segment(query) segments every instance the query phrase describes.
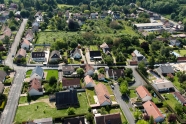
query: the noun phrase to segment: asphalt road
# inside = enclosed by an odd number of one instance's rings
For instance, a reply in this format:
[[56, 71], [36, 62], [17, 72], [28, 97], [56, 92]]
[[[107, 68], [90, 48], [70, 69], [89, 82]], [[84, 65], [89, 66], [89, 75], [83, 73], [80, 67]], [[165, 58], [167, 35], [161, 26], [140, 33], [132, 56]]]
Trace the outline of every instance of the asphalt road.
[[11, 49], [8, 56], [7, 57], [5, 64], [13, 68], [16, 70], [16, 74], [13, 82], [8, 96], [8, 100], [4, 110], [1, 116], [0, 124], [12, 124], [12, 122], [13, 122], [17, 107], [19, 98], [21, 91], [23, 83], [24, 78], [25, 76], [26, 68], [24, 67], [17, 66], [13, 64], [13, 59], [12, 55], [14, 55], [16, 54], [17, 46], [18, 46], [21, 39], [21, 37], [27, 22], [27, 19], [23, 19], [23, 21], [18, 32], [17, 32], [16, 36], [14, 40], [14, 42], [11, 47]]
[[113, 91], [118, 103], [123, 111], [125, 116], [128, 121], [129, 124], [135, 124], [135, 120], [131, 112], [132, 111], [130, 111], [128, 106], [124, 100], [124, 98], [120, 92], [118, 84], [116, 84], [114, 90]]

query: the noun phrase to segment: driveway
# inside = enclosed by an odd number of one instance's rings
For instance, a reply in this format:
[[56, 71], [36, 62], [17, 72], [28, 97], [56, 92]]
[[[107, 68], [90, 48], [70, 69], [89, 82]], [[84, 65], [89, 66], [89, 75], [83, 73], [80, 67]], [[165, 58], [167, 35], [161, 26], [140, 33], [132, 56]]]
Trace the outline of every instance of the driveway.
[[135, 124], [135, 121], [133, 116], [130, 110], [129, 109], [128, 105], [127, 104], [124, 100], [125, 98], [121, 95], [118, 84], [115, 84], [115, 88], [114, 88], [113, 92], [117, 101], [121, 108], [125, 116], [128, 121], [129, 124]]

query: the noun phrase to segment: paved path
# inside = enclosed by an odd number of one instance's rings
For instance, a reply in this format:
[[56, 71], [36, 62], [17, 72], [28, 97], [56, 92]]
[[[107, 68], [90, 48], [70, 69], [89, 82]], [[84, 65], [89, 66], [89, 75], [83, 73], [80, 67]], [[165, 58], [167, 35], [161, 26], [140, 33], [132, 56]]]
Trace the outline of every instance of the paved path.
[[13, 82], [8, 96], [8, 100], [4, 110], [1, 116], [0, 124], [12, 124], [12, 123], [14, 119], [15, 113], [17, 108], [18, 102], [22, 87], [23, 83], [22, 83], [24, 79], [26, 70], [27, 69], [23, 67], [19, 67], [13, 64], [13, 60], [12, 55], [14, 55], [16, 54], [17, 46], [18, 46], [21, 39], [21, 37], [27, 22], [27, 19], [23, 19], [23, 21], [18, 32], [17, 33], [13, 43], [9, 54], [6, 59], [5, 64], [15, 69], [17, 73], [16, 74]]

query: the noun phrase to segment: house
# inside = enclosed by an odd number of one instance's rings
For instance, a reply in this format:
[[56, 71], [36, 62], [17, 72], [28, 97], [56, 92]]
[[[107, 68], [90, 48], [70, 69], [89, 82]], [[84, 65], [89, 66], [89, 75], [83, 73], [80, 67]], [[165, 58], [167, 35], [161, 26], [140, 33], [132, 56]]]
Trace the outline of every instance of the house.
[[120, 77], [124, 77], [124, 70], [122, 69], [109, 69], [108, 72], [109, 78], [114, 79], [118, 79]]
[[0, 83], [3, 83], [5, 81], [7, 74], [5, 71], [1, 70], [0, 71]]
[[155, 79], [157, 80], [153, 80], [153, 84], [151, 85], [159, 92], [165, 92], [174, 91], [174, 87], [172, 83], [173, 82], [171, 82], [167, 80], [159, 79]]
[[86, 88], [90, 88], [95, 86], [95, 83], [93, 79], [91, 78], [93, 77], [91, 77], [88, 75], [84, 77], [85, 86]]
[[61, 56], [60, 57], [60, 52], [56, 50], [55, 50], [51, 52], [49, 60], [52, 61], [56, 61], [60, 60]]
[[39, 28], [39, 23], [35, 21], [32, 25], [32, 31], [35, 32], [33, 33], [38, 32]]
[[32, 79], [29, 85], [29, 87], [28, 92], [30, 96], [32, 96], [43, 95], [43, 91], [41, 83], [38, 79], [34, 78], [35, 79]]
[[107, 15], [108, 17], [108, 12], [107, 11], [103, 11], [100, 16], [101, 19], [102, 17], [102, 19], [106, 17]]
[[164, 75], [164, 76], [170, 73], [170, 74], [174, 74], [175, 73], [173, 68], [171, 67], [173, 66], [167, 65], [162, 65], [156, 69], [156, 72], [160, 75]]
[[153, 13], [153, 19], [156, 20], [160, 20], [161, 18], [161, 16], [159, 14]]
[[69, 19], [69, 10], [66, 11], [64, 17], [65, 15], [65, 19]]
[[55, 96], [56, 104], [55, 104], [57, 109], [61, 109], [70, 107], [74, 106], [72, 107], [79, 107], [79, 103], [77, 95], [77, 91], [73, 89], [69, 89], [71, 90], [68, 90], [60, 92], [55, 93]]
[[66, 65], [62, 67], [63, 74], [66, 75], [71, 75], [75, 70], [76, 69], [72, 66], [68, 66]]
[[20, 18], [21, 18], [21, 11], [17, 11], [16, 13], [15, 11], [15, 17]]
[[33, 32], [31, 29], [28, 29], [25, 34], [25, 39], [26, 39], [30, 42], [32, 42], [34, 37]]
[[144, 102], [148, 101], [152, 99], [152, 97], [148, 90], [143, 86], [140, 86], [136, 88], [136, 92], [138, 95], [142, 100]]
[[154, 119], [154, 120], [156, 123], [164, 121], [164, 117], [165, 118], [161, 113], [160, 111], [154, 103], [150, 101], [148, 101], [144, 103], [143, 106], [145, 110], [145, 112], [146, 112], [148, 116], [152, 116]]
[[105, 79], [105, 75], [100, 73], [99, 75], [98, 73], [98, 80], [100, 81], [104, 81]]
[[22, 48], [18, 50], [20, 51], [17, 52], [16, 58], [20, 59], [21, 58], [26, 57], [26, 50]]
[[141, 61], [145, 61], [146, 60], [145, 56], [142, 55], [138, 50], [134, 50], [133, 54], [132, 52], [132, 58], [133, 56], [132, 60], [135, 61], [140, 62]]
[[178, 92], [174, 92], [173, 94], [175, 98], [176, 98], [178, 102], [185, 106], [186, 106], [186, 99]]
[[5, 36], [8, 36], [10, 38], [12, 34], [11, 29], [8, 27], [3, 26], [1, 31], [4, 33], [0, 36], [0, 40], [4, 40]]
[[104, 49], [105, 48], [109, 48], [109, 46], [104, 42], [101, 46], [100, 44], [100, 48]]
[[72, 54], [70, 56], [75, 59], [81, 59], [82, 58], [80, 50], [77, 48], [76, 48], [72, 50], [70, 54]]
[[85, 66], [85, 77], [87, 75], [92, 76], [94, 74], [94, 70], [95, 70], [91, 65], [87, 64]]
[[135, 25], [137, 29], [149, 30], [149, 28], [152, 32], [155, 28], [155, 30], [162, 29], [163, 27], [163, 23], [137, 23], [139, 24], [134, 24], [134, 27]]
[[175, 39], [172, 39], [168, 42], [170, 42], [170, 45], [179, 47], [181, 44], [181, 42]]
[[29, 50], [31, 45], [31, 44], [27, 39], [23, 39], [23, 41], [21, 47], [22, 48], [26, 50]]
[[40, 62], [44, 62], [46, 60], [45, 56], [45, 52], [32, 52], [31, 56], [32, 56], [33, 61]]
[[114, 114], [109, 114], [96, 116], [94, 117], [95, 123], [96, 124], [122, 124], [121, 116], [120, 113], [116, 113]]
[[76, 117], [66, 118], [65, 117], [63, 124], [85, 124], [85, 117], [81, 116]]
[[186, 62], [186, 57], [177, 57], [177, 62]]
[[112, 103], [110, 96], [110, 95], [106, 86], [102, 83], [98, 83], [95, 87], [95, 92], [97, 96], [100, 107], [101, 106], [111, 105]]
[[62, 83], [63, 89], [76, 88], [80, 88], [80, 78], [75, 78], [71, 79], [67, 78], [62, 78]]
[[5, 4], [0, 4], [0, 11], [2, 11], [6, 9]]
[[9, 8], [12, 8], [17, 9], [18, 7], [19, 6], [15, 3], [11, 3], [9, 6]]
[[112, 15], [114, 19], [120, 19], [120, 12], [113, 12]]
[[97, 19], [98, 17], [98, 13], [91, 13], [90, 16], [91, 19]]
[[44, 75], [44, 71], [40, 66], [36, 66], [32, 71], [32, 72], [30, 76], [30, 80], [32, 80], [36, 78], [36, 79], [41, 80], [42, 79]]
[[4, 84], [2, 83], [0, 83], [0, 94], [2, 94], [4, 90]]
[[90, 59], [91, 60], [96, 60], [94, 59], [98, 60], [101, 60], [102, 59], [101, 52], [99, 51], [89, 51]]

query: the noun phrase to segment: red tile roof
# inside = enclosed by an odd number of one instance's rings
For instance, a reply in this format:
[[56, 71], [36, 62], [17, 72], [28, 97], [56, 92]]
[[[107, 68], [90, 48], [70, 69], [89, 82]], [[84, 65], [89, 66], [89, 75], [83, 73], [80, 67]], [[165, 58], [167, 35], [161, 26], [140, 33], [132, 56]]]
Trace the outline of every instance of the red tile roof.
[[186, 61], [186, 57], [179, 57], [178, 56], [177, 61]]
[[30, 42], [26, 39], [24, 39], [23, 42], [24, 43], [28, 45], [30, 45]]
[[22, 47], [18, 52], [17, 56], [20, 55], [24, 57], [26, 56], [26, 49], [25, 51]]
[[98, 98], [98, 100], [100, 104], [100, 105], [104, 103], [106, 101], [111, 103], [110, 96], [110, 95], [106, 86], [102, 83], [98, 83], [95, 87], [95, 91]]
[[140, 97], [141, 98], [143, 98], [147, 96], [151, 96], [151, 95], [147, 89], [143, 86], [140, 86], [136, 88], [136, 90], [138, 94]]
[[130, 61], [130, 65], [138, 65], [138, 62], [136, 61]]
[[153, 117], [155, 119], [158, 117], [164, 117], [161, 113], [160, 111], [154, 103], [150, 101], [148, 101], [144, 103], [143, 106], [148, 115]]
[[87, 84], [91, 82], [95, 84], [94, 80], [92, 78], [92, 76], [91, 78], [88, 74], [84, 79], [85, 83]]
[[80, 85], [80, 78], [75, 78], [71, 79], [67, 78], [63, 78], [62, 81], [63, 86], [67, 86]]
[[41, 82], [37, 79], [36, 78], [34, 79], [30, 82], [30, 87], [28, 91], [31, 91], [29, 90], [34, 89], [40, 91], [42, 90]]

